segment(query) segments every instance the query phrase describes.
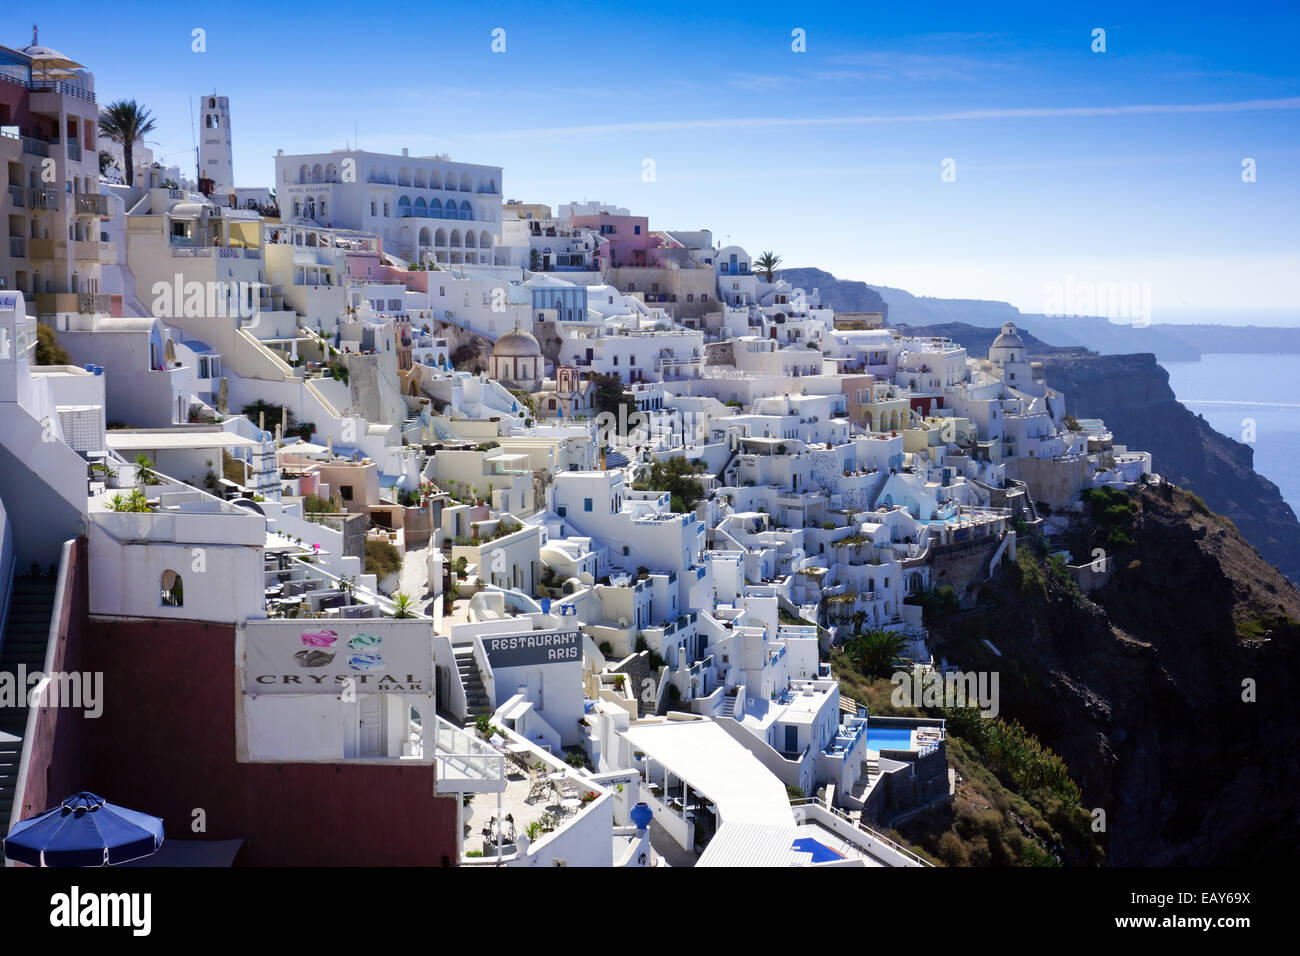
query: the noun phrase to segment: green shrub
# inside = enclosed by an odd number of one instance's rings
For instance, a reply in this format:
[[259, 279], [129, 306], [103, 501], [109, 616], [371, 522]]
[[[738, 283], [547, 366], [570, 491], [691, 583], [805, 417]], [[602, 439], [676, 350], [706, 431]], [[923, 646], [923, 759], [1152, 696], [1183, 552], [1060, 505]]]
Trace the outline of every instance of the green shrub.
[[365, 573], [374, 574], [381, 580], [391, 574], [400, 571], [402, 564], [401, 554], [394, 545], [387, 541], [376, 538], [367, 538], [365, 544]]

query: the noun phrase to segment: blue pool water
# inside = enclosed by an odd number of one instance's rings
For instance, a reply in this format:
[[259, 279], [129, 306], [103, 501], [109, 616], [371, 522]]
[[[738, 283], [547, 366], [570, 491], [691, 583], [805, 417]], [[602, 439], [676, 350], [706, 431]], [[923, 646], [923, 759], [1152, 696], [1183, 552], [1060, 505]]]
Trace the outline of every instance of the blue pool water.
[[874, 728], [868, 723], [866, 749], [879, 752], [883, 749], [894, 750], [912, 750], [911, 735], [911, 730], [906, 728]]

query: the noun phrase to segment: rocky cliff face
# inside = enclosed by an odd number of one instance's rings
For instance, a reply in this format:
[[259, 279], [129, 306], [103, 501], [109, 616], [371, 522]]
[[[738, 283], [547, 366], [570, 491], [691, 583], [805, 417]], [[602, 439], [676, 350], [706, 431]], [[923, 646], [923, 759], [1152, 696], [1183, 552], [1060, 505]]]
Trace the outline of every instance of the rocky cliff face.
[[[1118, 554], [1118, 570], [1104, 588], [1087, 598], [1038, 562], [1023, 559], [982, 590], [982, 608], [935, 630], [936, 651], [963, 668], [1000, 671], [1002, 716], [1017, 719], [1065, 759], [1089, 806], [1105, 811], [1105, 850], [1110, 865], [1209, 865], [1291, 860], [1300, 841], [1297, 817], [1300, 758], [1300, 594], [1228, 525], [1182, 491], [1149, 489], [1139, 494], [1131, 548]], [[995, 658], [979, 641], [990, 636], [1003, 656]], [[1254, 699], [1243, 699], [1249, 681]]]
[[1066, 394], [1067, 411], [1077, 417], [1099, 417], [1105, 420], [1118, 443], [1153, 453], [1157, 473], [1201, 495], [1214, 511], [1231, 519], [1248, 542], [1293, 581], [1300, 581], [1300, 523], [1275, 484], [1253, 470], [1253, 448], [1216, 432], [1206, 421], [1177, 402], [1165, 371], [1151, 354], [1071, 357], [1042, 356], [1046, 382]]
[[824, 303], [839, 312], [884, 312], [888, 320], [888, 308], [882, 295], [864, 282], [838, 279], [830, 273], [816, 268], [790, 268], [777, 270], [777, 277], [790, 282], [793, 286], [811, 291], [817, 288]]

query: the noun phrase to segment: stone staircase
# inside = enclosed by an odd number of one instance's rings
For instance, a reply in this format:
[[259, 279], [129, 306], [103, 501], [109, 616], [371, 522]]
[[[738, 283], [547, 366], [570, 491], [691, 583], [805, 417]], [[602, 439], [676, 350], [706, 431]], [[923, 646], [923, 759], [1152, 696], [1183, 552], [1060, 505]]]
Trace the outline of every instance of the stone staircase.
[[474, 658], [472, 649], [455, 650], [456, 666], [465, 690], [467, 705], [467, 719], [472, 722], [478, 716], [492, 713], [492, 708], [478, 668]]
[[[16, 681], [20, 665], [25, 665], [27, 674], [43, 671], [56, 588], [56, 577], [14, 576], [9, 611], [4, 634], [0, 641], [0, 672], [13, 674]], [[6, 828], [12, 808], [28, 715], [26, 694], [21, 690], [20, 706], [0, 708], [0, 825]]]
[[724, 695], [724, 701], [721, 710], [721, 715], [727, 717], [734, 717], [737, 701], [737, 695]]

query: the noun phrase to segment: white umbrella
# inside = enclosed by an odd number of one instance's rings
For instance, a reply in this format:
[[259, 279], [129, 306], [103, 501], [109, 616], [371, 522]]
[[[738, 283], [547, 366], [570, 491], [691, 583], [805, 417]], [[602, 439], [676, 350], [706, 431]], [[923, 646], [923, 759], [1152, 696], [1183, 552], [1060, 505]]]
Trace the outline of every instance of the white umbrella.
[[50, 48], [38, 45], [38, 29], [34, 24], [32, 44], [20, 51], [32, 59], [34, 68], [40, 68], [43, 79], [48, 80], [53, 71], [56, 78], [72, 76], [71, 71], [85, 68], [83, 65]]

